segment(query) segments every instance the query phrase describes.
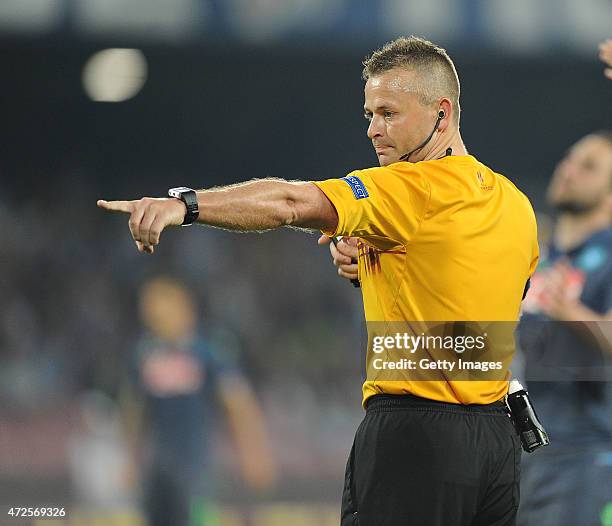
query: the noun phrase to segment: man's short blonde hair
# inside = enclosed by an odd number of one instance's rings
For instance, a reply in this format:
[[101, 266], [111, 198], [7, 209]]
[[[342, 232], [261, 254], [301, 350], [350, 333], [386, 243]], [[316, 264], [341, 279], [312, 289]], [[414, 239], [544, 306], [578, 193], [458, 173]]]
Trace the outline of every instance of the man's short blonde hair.
[[381, 48], [373, 52], [363, 63], [364, 67], [362, 75], [365, 80], [396, 68], [402, 68], [416, 73], [414, 91], [419, 97], [422, 103], [428, 105], [442, 98], [449, 98], [453, 105], [456, 123], [459, 122], [460, 107], [459, 103], [460, 91], [460, 82], [453, 62], [445, 50], [429, 41], [415, 36], [401, 37], [386, 44]]

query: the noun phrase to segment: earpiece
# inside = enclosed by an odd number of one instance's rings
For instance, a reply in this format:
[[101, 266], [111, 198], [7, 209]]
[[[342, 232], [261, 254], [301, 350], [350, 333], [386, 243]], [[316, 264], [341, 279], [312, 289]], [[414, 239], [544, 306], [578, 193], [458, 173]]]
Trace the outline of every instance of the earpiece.
[[441, 109], [438, 114], [438, 118], [441, 119], [445, 118], [446, 115], [444, 110], [442, 109]]

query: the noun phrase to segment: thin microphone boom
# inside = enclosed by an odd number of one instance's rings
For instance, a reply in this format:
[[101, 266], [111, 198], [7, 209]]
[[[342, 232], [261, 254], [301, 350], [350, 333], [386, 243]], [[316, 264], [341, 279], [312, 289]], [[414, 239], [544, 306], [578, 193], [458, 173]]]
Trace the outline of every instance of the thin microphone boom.
[[424, 148], [429, 142], [432, 138], [439, 125], [441, 120], [443, 119], [445, 115], [443, 111], [440, 111], [435, 125], [432, 131], [425, 141], [421, 145], [409, 152], [403, 155], [398, 159], [401, 161], [408, 161], [411, 155], [420, 150]]

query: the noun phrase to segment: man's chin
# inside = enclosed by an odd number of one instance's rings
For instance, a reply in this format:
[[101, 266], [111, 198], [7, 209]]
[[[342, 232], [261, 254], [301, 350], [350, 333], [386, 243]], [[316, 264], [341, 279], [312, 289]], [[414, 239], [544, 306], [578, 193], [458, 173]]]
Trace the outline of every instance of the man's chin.
[[399, 161], [399, 156], [395, 155], [392, 155], [384, 153], [378, 153], [377, 151], [377, 155], [379, 162], [380, 166], [387, 166], [391, 164], [395, 163]]
[[575, 201], [567, 200], [560, 200], [551, 204], [556, 212], [561, 214], [576, 215], [582, 215], [590, 212], [597, 207], [597, 204], [589, 203], [584, 203]]

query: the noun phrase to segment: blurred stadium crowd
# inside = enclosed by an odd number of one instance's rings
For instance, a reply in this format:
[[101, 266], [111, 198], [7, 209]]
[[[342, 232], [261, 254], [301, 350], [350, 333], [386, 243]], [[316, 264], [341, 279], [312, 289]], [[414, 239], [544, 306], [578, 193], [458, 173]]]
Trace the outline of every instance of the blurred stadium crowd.
[[[49, 206], [42, 200], [33, 200], [18, 207], [28, 215], [24, 217], [3, 199], [1, 320], [3, 436], [1, 456], [5, 474], [19, 477], [49, 469], [49, 475], [67, 474], [64, 439], [80, 409], [80, 394], [95, 390], [115, 400], [142, 328], [137, 309], [138, 290], [148, 278], [158, 274], [177, 275], [188, 284], [201, 306], [199, 320], [209, 345], [239, 363], [253, 381], [272, 426], [273, 445], [288, 478], [304, 476], [337, 479], [341, 470], [343, 452], [359, 412], [359, 347], [360, 309], [353, 291], [338, 282], [332, 269], [326, 269], [327, 257], [316, 246], [316, 238], [285, 232], [255, 239], [245, 236], [235, 240], [222, 233], [200, 229], [168, 235], [168, 248], [154, 260], [144, 261], [135, 254], [131, 243], [123, 234], [123, 224], [97, 229], [94, 224], [102, 219], [91, 210], [90, 200], [76, 198], [74, 206]], [[295, 276], [293, 269], [303, 269], [305, 258], [313, 270], [309, 275]], [[20, 426], [24, 419], [30, 423], [26, 441]], [[77, 185], [71, 184], [71, 196], [78, 195]], [[355, 364], [353, 370], [346, 371], [346, 362]], [[286, 245], [291, 243], [295, 249], [287, 253]], [[95, 230], [104, 235], [91, 239]], [[116, 238], [125, 239], [118, 247]]]

